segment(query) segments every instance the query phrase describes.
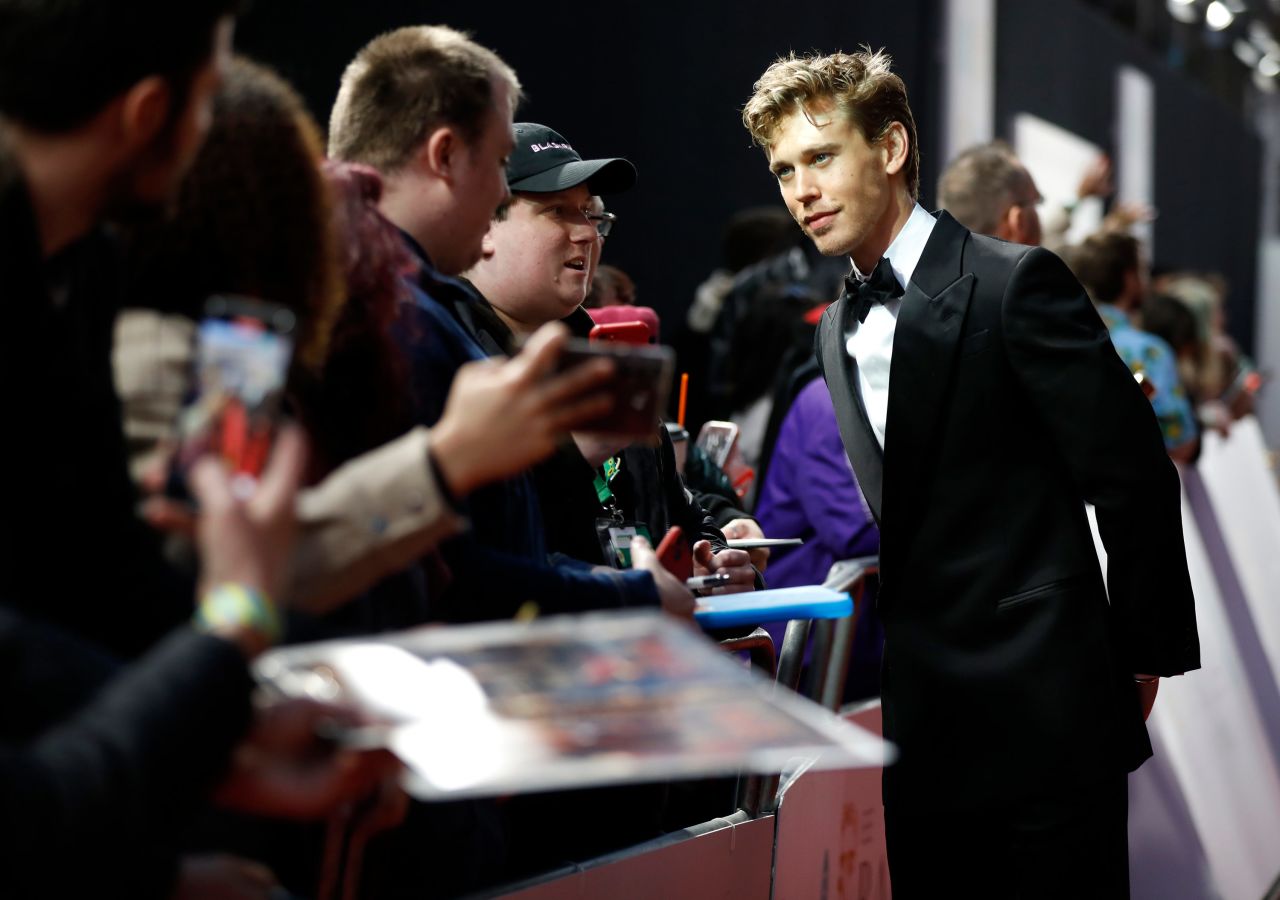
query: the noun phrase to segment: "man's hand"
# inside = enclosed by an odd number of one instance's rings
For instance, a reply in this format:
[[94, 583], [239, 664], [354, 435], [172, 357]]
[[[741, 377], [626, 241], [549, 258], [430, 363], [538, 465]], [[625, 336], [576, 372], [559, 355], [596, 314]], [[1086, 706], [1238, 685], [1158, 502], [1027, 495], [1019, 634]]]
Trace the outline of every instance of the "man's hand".
[[1102, 154], [1093, 161], [1082, 177], [1077, 188], [1076, 196], [1081, 199], [1092, 197], [1104, 198], [1110, 195], [1114, 189], [1112, 181], [1112, 165], [1109, 156]]
[[487, 360], [467, 364], [459, 369], [450, 391], [443, 416], [432, 431], [432, 454], [452, 492], [461, 497], [475, 488], [515, 474], [552, 454], [560, 438], [574, 427], [608, 411], [613, 403], [610, 394], [590, 390], [606, 382], [614, 372], [611, 360], [595, 360], [550, 378], [569, 331], [560, 323], [549, 323], [535, 332], [521, 352], [507, 361]]
[[[739, 518], [731, 521], [725, 525], [722, 531], [727, 540], [744, 539], [764, 539], [765, 535], [757, 522], [753, 519]], [[749, 555], [751, 564], [761, 573], [765, 571], [771, 551], [767, 546], [747, 551]]]
[[712, 588], [711, 593], [722, 594], [751, 591], [755, 589], [756, 572], [752, 567], [749, 554], [745, 550], [727, 549], [713, 554], [709, 541], [704, 540], [694, 543], [694, 575], [725, 574], [730, 575], [730, 583], [722, 587]]
[[1134, 676], [1137, 683], [1138, 691], [1142, 708], [1144, 721], [1148, 718], [1152, 711], [1159, 687], [1159, 677], [1139, 674]]
[[685, 586], [681, 580], [665, 569], [659, 560], [653, 548], [645, 538], [638, 536], [632, 538], [630, 543], [631, 563], [632, 569], [648, 571], [652, 575], [659, 594], [661, 605], [664, 611], [679, 618], [692, 619], [696, 603], [694, 596]]
[[336, 722], [347, 725], [358, 724], [353, 712], [341, 707], [300, 699], [281, 702], [260, 710], [248, 736], [236, 749], [229, 774], [213, 797], [220, 805], [243, 812], [272, 817], [303, 820], [323, 818], [342, 805], [369, 795], [399, 774], [400, 764], [388, 751], [357, 751], [338, 748], [318, 737], [315, 729], [320, 722]]
[[1154, 221], [1157, 215], [1155, 209], [1145, 204], [1137, 202], [1117, 203], [1104, 219], [1100, 230], [1128, 233], [1136, 224]]
[[197, 541], [200, 554], [202, 591], [219, 584], [233, 583], [264, 592], [271, 597], [279, 597], [287, 579], [295, 528], [294, 502], [306, 463], [306, 441], [299, 426], [287, 426], [281, 430], [269, 463], [252, 495], [246, 500], [239, 499], [233, 490], [231, 478], [223, 465], [212, 457], [201, 458], [192, 469], [191, 482], [200, 510], [197, 526]]

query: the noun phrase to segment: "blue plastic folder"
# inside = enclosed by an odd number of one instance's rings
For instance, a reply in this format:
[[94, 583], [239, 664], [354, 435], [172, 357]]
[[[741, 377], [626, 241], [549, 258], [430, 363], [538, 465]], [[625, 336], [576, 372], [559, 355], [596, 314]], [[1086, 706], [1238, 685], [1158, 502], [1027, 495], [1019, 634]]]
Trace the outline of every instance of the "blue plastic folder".
[[792, 619], [834, 619], [849, 616], [853, 611], [853, 601], [848, 593], [835, 591], [819, 585], [814, 585], [702, 597], [694, 615], [696, 622], [702, 627], [722, 627], [759, 624]]

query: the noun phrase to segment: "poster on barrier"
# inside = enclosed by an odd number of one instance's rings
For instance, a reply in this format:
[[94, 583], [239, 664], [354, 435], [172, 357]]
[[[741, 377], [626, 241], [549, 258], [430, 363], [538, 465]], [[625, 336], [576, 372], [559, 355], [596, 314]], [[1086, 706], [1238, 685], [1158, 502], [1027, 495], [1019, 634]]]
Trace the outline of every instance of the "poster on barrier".
[[334, 736], [348, 745], [390, 748], [407, 766], [406, 790], [422, 800], [497, 795], [748, 771], [763, 773], [779, 772], [799, 759], [823, 769], [880, 765], [890, 754], [885, 741], [748, 670], [691, 627], [655, 611], [594, 614], [467, 626], [424, 628], [398, 634], [281, 648], [263, 656], [254, 670], [262, 683], [284, 695], [350, 702], [365, 713], [371, 724]]

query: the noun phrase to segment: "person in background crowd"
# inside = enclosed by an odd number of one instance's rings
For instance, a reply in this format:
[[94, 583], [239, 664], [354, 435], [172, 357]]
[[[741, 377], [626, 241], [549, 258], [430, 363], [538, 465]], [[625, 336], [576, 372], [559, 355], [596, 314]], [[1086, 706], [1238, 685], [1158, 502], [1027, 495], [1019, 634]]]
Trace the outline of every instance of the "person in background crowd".
[[1255, 405], [1255, 396], [1263, 380], [1254, 363], [1239, 347], [1226, 331], [1226, 312], [1227, 283], [1221, 276], [1214, 273], [1170, 272], [1155, 280], [1155, 290], [1180, 300], [1195, 316], [1201, 347], [1199, 355], [1180, 357], [1180, 370], [1197, 403], [1197, 413], [1206, 424], [1226, 435], [1232, 422], [1252, 413]]
[[634, 283], [626, 273], [614, 266], [602, 265], [597, 269], [583, 304], [588, 309], [613, 306], [633, 306], [636, 302], [636, 291]]
[[1172, 458], [1181, 462], [1193, 462], [1199, 451], [1199, 432], [1188, 397], [1178, 376], [1176, 357], [1167, 343], [1158, 337], [1138, 328], [1133, 320], [1139, 317], [1149, 281], [1137, 238], [1121, 232], [1105, 230], [1092, 235], [1068, 253], [1068, 263], [1095, 302], [1116, 350], [1134, 375], [1140, 375], [1155, 389], [1150, 399], [1160, 425], [1166, 448]]
[[[780, 58], [761, 75], [744, 110], [743, 123], [763, 150], [787, 208], [824, 255], [849, 257], [853, 264], [844, 295], [821, 317], [815, 347], [859, 486], [881, 530], [879, 607], [886, 635], [882, 692], [885, 735], [899, 747], [899, 760], [885, 771], [884, 802], [890, 871], [896, 898], [943, 896], [975, 858], [983, 858], [981, 892], [990, 897], [1128, 896], [1126, 774], [1152, 753], [1141, 719], [1154, 699], [1154, 676], [1179, 674], [1199, 666], [1194, 606], [1185, 560], [1177, 471], [1167, 458], [1150, 405], [1112, 348], [1105, 328], [1084, 292], [1054, 254], [973, 234], [944, 212], [933, 218], [917, 204], [920, 154], [906, 89], [883, 51]], [[1085, 515], [1084, 501], [1093, 502], [1109, 562], [1106, 588]]]
[[[799, 392], [781, 427], [756, 511], [765, 534], [804, 539], [801, 547], [778, 549], [769, 572], [771, 587], [789, 587], [824, 583], [834, 562], [879, 554], [879, 532], [855, 479], [839, 433], [834, 407], [825, 381], [817, 377]], [[865, 588], [852, 647], [844, 698], [847, 703], [878, 695], [883, 629], [876, 610], [874, 589]], [[780, 647], [784, 623], [768, 627]]]
[[786, 253], [796, 246], [799, 237], [793, 221], [783, 213], [771, 207], [758, 207], [743, 210], [733, 216], [725, 229], [721, 254], [723, 263], [699, 286], [688, 312], [688, 326], [694, 333], [710, 333], [720, 315], [725, 299], [732, 288], [737, 274], [756, 263]]
[[780, 210], [754, 206], [735, 213], [723, 229], [719, 264], [699, 286], [687, 312], [684, 331], [676, 336], [679, 370], [690, 374], [686, 424], [695, 436], [705, 421], [730, 418], [736, 408], [748, 405], [755, 395], [748, 397], [746, 403], [738, 404], [741, 394], [735, 379], [741, 365], [749, 372], [758, 371], [734, 361], [733, 355], [743, 349], [748, 358], [756, 348], [742, 345], [736, 336], [740, 322], [754, 309], [763, 285], [804, 285], [803, 294], [834, 299], [842, 273], [830, 273], [822, 257], [805, 249], [795, 223]]
[[951, 161], [939, 180], [937, 194], [939, 207], [946, 210], [962, 225], [974, 232], [1029, 246], [1040, 246], [1043, 232], [1036, 206], [1043, 200], [1031, 176], [1004, 141], [995, 141], [968, 149]]
[[[725, 296], [707, 344], [705, 371], [708, 418], [733, 421], [739, 425], [738, 447], [744, 464], [761, 474], [767, 469], [772, 440], [799, 385], [791, 383], [809, 361], [813, 324], [820, 309], [835, 299], [846, 270], [839, 262], [825, 258], [801, 240], [792, 222], [785, 233], [790, 245], [739, 270]], [[758, 481], [752, 487], [752, 495], [759, 487]], [[696, 417], [690, 423], [698, 428]], [[787, 401], [776, 409], [779, 400]]]

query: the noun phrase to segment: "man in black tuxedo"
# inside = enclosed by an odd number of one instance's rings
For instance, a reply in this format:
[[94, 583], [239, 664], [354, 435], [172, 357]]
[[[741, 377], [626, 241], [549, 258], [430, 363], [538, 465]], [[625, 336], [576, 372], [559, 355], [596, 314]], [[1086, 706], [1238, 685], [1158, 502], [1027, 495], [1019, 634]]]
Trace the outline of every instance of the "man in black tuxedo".
[[[1117, 355], [1093, 306], [1062, 262], [1049, 252], [972, 234], [944, 212], [931, 216], [916, 204], [919, 150], [905, 87], [883, 52], [780, 59], [760, 78], [743, 120], [765, 152], [789, 210], [825, 255], [849, 255], [854, 266], [842, 297], [825, 312], [816, 336], [817, 357], [832, 394], [845, 447], [882, 534], [880, 612], [886, 632], [882, 688], [885, 732], [902, 753], [884, 780], [889, 857], [895, 897], [1127, 897], [1126, 775], [1152, 753], [1142, 720], [1154, 697], [1156, 679], [1197, 668], [1199, 649], [1181, 529], [1179, 485], [1148, 402]], [[1084, 509], [1092, 502], [1110, 563], [1105, 587]]]

